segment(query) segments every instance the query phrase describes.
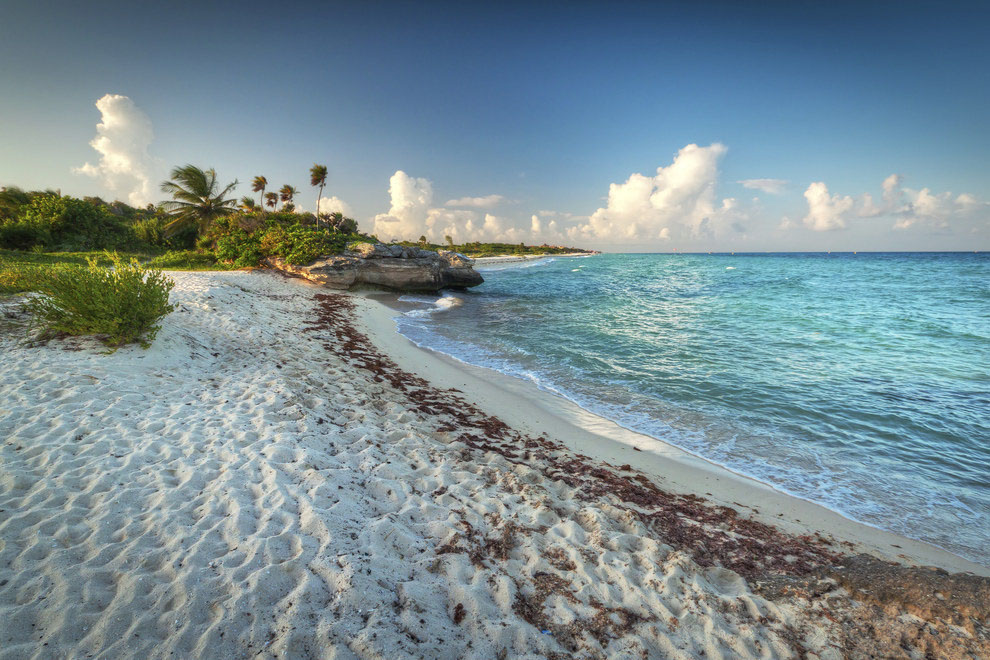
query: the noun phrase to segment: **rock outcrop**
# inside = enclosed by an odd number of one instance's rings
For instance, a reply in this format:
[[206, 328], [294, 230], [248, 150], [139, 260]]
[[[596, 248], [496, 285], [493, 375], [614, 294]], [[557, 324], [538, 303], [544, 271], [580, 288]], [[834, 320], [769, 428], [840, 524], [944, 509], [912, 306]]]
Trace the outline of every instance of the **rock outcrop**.
[[287, 273], [305, 278], [333, 289], [347, 289], [361, 285], [380, 287], [402, 291], [435, 291], [445, 288], [465, 288], [479, 285], [485, 280], [473, 268], [473, 260], [458, 253], [450, 251], [432, 251], [396, 245], [362, 243], [340, 255], [322, 257], [307, 266], [292, 265], [279, 258], [269, 258], [267, 262], [269, 266]]

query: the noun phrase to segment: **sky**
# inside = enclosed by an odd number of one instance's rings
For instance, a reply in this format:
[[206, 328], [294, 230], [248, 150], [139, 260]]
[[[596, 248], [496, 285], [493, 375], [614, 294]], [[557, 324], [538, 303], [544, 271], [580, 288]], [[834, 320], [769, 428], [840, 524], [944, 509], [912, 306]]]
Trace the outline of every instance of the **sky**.
[[138, 3], [5, 0], [0, 24], [0, 184], [114, 198], [136, 204], [162, 201], [160, 184], [177, 164], [213, 167], [224, 182], [239, 180], [238, 195], [251, 195], [250, 179], [263, 174], [272, 186], [295, 185], [301, 209], [315, 210], [317, 191], [308, 184], [312, 164], [326, 164], [330, 175], [320, 210], [341, 210], [381, 238], [418, 238], [562, 244], [613, 251], [980, 250], [990, 249], [990, 4], [983, 2], [500, 2]]

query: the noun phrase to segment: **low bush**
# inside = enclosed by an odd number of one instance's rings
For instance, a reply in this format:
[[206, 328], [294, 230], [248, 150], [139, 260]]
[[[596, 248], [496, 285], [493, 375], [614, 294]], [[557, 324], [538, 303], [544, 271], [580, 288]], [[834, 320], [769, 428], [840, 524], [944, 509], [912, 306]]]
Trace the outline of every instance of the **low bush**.
[[267, 215], [264, 224], [253, 231], [246, 230], [244, 219], [237, 217], [224, 218], [215, 222], [211, 232], [216, 256], [219, 261], [228, 263], [237, 268], [258, 266], [265, 257], [278, 257], [294, 265], [304, 265], [310, 263], [320, 256], [338, 254], [344, 250], [349, 242], [356, 240], [368, 240], [366, 236], [354, 233], [346, 234], [324, 227], [300, 224], [298, 214], [279, 213]]
[[34, 225], [22, 221], [13, 222], [0, 226], [0, 248], [16, 250], [29, 250], [37, 246], [44, 246], [50, 241], [50, 237], [46, 231]]
[[15, 294], [30, 291], [38, 278], [38, 271], [43, 267], [26, 264], [9, 264], [0, 259], [0, 294]]
[[38, 280], [31, 288], [42, 294], [27, 301], [27, 308], [32, 314], [34, 324], [41, 329], [43, 336], [68, 335], [96, 335], [106, 344], [114, 347], [135, 341], [147, 349], [160, 328], [159, 321], [175, 308], [167, 302], [174, 282], [155, 269], [146, 269], [133, 259], [127, 262], [115, 254], [108, 255], [111, 267], [100, 266], [95, 258], [89, 258], [85, 267], [61, 264], [37, 270]]
[[145, 266], [152, 268], [168, 270], [224, 270], [217, 264], [213, 253], [196, 250], [170, 250], [163, 254], [155, 257], [146, 262]]
[[307, 265], [320, 256], [338, 254], [344, 250], [351, 236], [316, 227], [298, 225], [287, 227], [275, 225], [265, 232], [259, 243], [262, 253], [266, 256], [274, 256], [282, 258], [287, 262], [294, 265]]
[[122, 248], [135, 243], [133, 231], [116, 217], [104, 206], [99, 206], [83, 200], [65, 196], [42, 195], [33, 198], [24, 211], [22, 222], [37, 229], [40, 234], [46, 236], [45, 248], [61, 250], [82, 250]]

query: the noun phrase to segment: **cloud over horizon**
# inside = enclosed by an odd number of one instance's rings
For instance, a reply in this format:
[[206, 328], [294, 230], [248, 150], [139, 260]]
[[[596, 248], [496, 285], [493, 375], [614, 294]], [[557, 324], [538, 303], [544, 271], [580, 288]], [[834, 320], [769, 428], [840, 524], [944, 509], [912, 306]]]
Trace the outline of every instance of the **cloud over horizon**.
[[634, 172], [624, 183], [610, 183], [607, 205], [596, 210], [585, 223], [572, 228], [566, 233], [573, 238], [588, 238], [609, 239], [620, 243], [639, 240], [669, 240], [675, 236], [695, 238], [714, 235], [720, 231], [724, 220], [729, 219], [737, 205], [736, 200], [729, 198], [717, 202], [715, 192], [718, 175], [718, 162], [727, 151], [726, 145], [714, 143], [706, 147], [690, 144], [680, 149], [670, 165], [658, 167], [654, 177]]
[[[919, 190], [903, 187], [904, 176], [896, 173], [885, 178], [881, 185], [881, 202], [877, 202], [869, 192], [862, 194], [858, 200], [838, 194], [830, 195], [825, 182], [813, 182], [803, 194], [808, 204], [808, 212], [803, 221], [806, 226], [815, 231], [829, 231], [847, 229], [851, 218], [887, 218], [893, 220], [892, 230], [904, 230], [916, 225], [923, 225], [932, 230], [947, 230], [953, 218], [970, 218], [989, 205], [968, 193], [954, 195], [950, 192], [933, 193], [926, 187]], [[785, 222], [784, 228], [790, 228], [794, 224]]]
[[89, 145], [100, 154], [100, 159], [95, 165], [88, 162], [72, 171], [97, 179], [114, 194], [126, 195], [128, 203], [139, 206], [152, 202], [152, 179], [158, 163], [148, 154], [148, 148], [153, 139], [152, 121], [128, 96], [107, 93], [94, 104], [100, 110], [101, 120], [97, 125], [97, 134]]
[[758, 190], [769, 194], [778, 195], [783, 194], [788, 183], [788, 180], [767, 178], [762, 178], [758, 179], [749, 179], [736, 181], [748, 189]]
[[501, 195], [494, 194], [481, 197], [465, 197], [449, 200], [443, 205], [449, 207], [463, 207], [486, 208], [490, 208], [499, 204], [506, 199]]
[[[933, 193], [927, 187], [919, 190], [903, 187], [904, 176], [892, 174], [883, 181], [879, 201], [866, 192], [856, 197], [830, 191], [825, 181], [810, 182], [802, 196], [808, 210], [798, 222], [785, 217], [779, 222], [768, 216], [758, 197], [742, 202], [732, 197], [721, 198], [717, 193], [720, 161], [728, 149], [720, 142], [704, 147], [692, 143], [679, 150], [670, 164], [657, 167], [655, 176], [633, 173], [624, 181], [609, 184], [607, 203], [587, 216], [547, 209], [505, 217], [482, 210], [484, 205], [504, 199], [497, 195], [450, 200], [443, 206], [433, 206], [433, 184], [429, 179], [412, 177], [400, 169], [389, 179], [390, 210], [373, 217], [374, 232], [383, 240], [398, 239], [414, 240], [422, 235], [439, 244], [449, 235], [455, 242], [486, 241], [572, 244], [587, 247], [621, 247], [657, 248], [664, 244], [706, 250], [710, 245], [739, 246], [770, 235], [768, 231], [803, 229], [814, 232], [839, 232], [860, 226], [855, 220], [887, 219], [893, 232], [921, 225], [936, 233], [949, 233], [952, 219], [968, 220], [973, 232], [979, 232], [990, 205], [971, 194]], [[748, 188], [774, 189], [785, 180], [742, 180], [755, 183]], [[459, 203], [470, 208], [452, 208]], [[964, 222], [958, 229], [968, 229]]]

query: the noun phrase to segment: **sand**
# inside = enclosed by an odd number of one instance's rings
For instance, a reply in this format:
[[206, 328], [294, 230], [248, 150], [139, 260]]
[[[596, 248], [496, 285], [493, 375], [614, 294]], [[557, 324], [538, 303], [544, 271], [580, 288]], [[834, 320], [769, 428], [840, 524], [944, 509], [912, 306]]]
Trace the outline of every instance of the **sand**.
[[[933, 638], [942, 650], [990, 649], [966, 612], [940, 619], [924, 608], [913, 613], [852, 595], [830, 576], [766, 568], [786, 545], [790, 563], [813, 565], [832, 551], [815, 540], [786, 540], [782, 533], [746, 522], [775, 514], [774, 500], [787, 497], [684, 459], [679, 464], [660, 445], [629, 449], [629, 442], [645, 442], [571, 416], [570, 410], [419, 350], [392, 333], [390, 312], [373, 299], [329, 295], [301, 281], [264, 272], [176, 273], [172, 299], [180, 308], [166, 319], [152, 348], [105, 349], [88, 338], [31, 347], [9, 329], [0, 334], [0, 658], [855, 658], [862, 646], [856, 622], [868, 613], [903, 656], [921, 657]], [[683, 495], [658, 495], [688, 513], [664, 522], [629, 503], [629, 484], [662, 494], [653, 483], [677, 493], [701, 494], [715, 504], [737, 496], [748, 507], [738, 521]], [[754, 532], [767, 534], [767, 563], [723, 568], [669, 535], [671, 529], [698, 531], [712, 540], [712, 557], [725, 548], [746, 548]], [[777, 504], [794, 529], [822, 529], [826, 515], [800, 501]], [[830, 527], [825, 532], [890, 554], [890, 537]], [[938, 549], [904, 545], [904, 553], [917, 562], [966, 568]], [[496, 412], [516, 431], [490, 421]], [[523, 455], [505, 448], [529, 444]]]

